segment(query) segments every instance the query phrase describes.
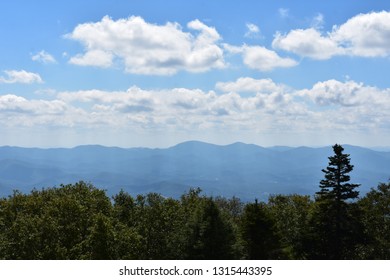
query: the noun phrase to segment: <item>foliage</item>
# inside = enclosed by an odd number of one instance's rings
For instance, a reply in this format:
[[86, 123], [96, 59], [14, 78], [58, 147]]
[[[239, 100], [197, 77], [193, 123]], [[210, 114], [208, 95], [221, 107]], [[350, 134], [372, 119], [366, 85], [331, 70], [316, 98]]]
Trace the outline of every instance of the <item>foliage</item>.
[[360, 251], [362, 259], [390, 259], [390, 181], [387, 184], [383, 183], [379, 184], [377, 188], [372, 190], [363, 198], [359, 201], [359, 205], [362, 210], [362, 221], [367, 238], [366, 246], [362, 246]]
[[287, 258], [294, 259], [304, 259], [307, 257], [305, 249], [307, 239], [309, 224], [309, 216], [313, 207], [313, 202], [310, 198], [310, 196], [304, 196], [295, 194], [293, 195], [274, 195], [269, 198], [268, 205], [269, 210], [273, 217], [276, 229], [280, 237], [280, 241], [284, 252]]
[[1, 220], [1, 258], [8, 259], [77, 259], [92, 258], [90, 239], [98, 218], [104, 217], [108, 219], [112, 211], [111, 203], [105, 192], [83, 182], [64, 186], [58, 188], [43, 189], [42, 191], [33, 190], [29, 196], [16, 191], [7, 199], [3, 199], [0, 206]]
[[245, 206], [240, 227], [241, 231], [241, 236], [244, 242], [245, 254], [245, 259], [273, 259], [279, 257], [279, 239], [275, 230], [275, 225], [271, 215], [267, 210], [266, 205], [262, 203], [258, 204], [257, 199], [255, 203], [250, 203]]

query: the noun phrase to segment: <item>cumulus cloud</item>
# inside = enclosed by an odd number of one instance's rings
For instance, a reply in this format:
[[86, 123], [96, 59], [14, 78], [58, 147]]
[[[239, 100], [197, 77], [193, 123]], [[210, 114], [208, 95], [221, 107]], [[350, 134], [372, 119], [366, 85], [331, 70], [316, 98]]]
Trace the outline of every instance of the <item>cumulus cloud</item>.
[[[373, 12], [366, 14], [360, 14], [355, 16], [339, 26], [334, 26], [331, 32], [323, 33], [319, 31], [318, 25], [307, 29], [300, 29], [292, 30], [286, 34], [276, 33], [273, 43], [273, 47], [294, 53], [303, 57], [308, 57], [314, 59], [328, 59], [337, 55], [346, 55], [366, 57], [384, 57], [390, 55], [390, 12], [383, 11], [381, 12]], [[318, 18], [316, 22], [321, 23], [322, 18]]]
[[354, 81], [341, 82], [336, 80], [328, 80], [326, 81], [317, 83], [310, 89], [303, 90], [299, 92], [299, 95], [308, 97], [309, 98], [318, 105], [323, 106], [340, 105], [338, 106], [352, 107], [363, 106], [367, 107], [372, 106], [377, 106], [390, 105], [390, 89], [381, 90], [376, 87], [366, 86], [362, 83], [358, 83]]
[[100, 50], [91, 50], [84, 54], [79, 54], [73, 57], [69, 60], [70, 63], [82, 66], [94, 66], [98, 67], [107, 68], [111, 67], [113, 63], [113, 55], [112, 53]]
[[360, 14], [350, 19], [339, 27], [335, 26], [330, 36], [335, 41], [353, 55], [367, 57], [382, 57], [390, 55], [390, 12], [384, 11], [380, 12], [374, 12], [366, 14]]
[[330, 132], [339, 129], [358, 132], [360, 133], [369, 134], [380, 129], [383, 131], [390, 131], [390, 88], [381, 89], [352, 81], [341, 82], [336, 80], [329, 80], [317, 83], [310, 89], [305, 89], [297, 92], [297, 96], [305, 97], [316, 105], [310, 109], [317, 118], [319, 129]]
[[[133, 87], [126, 91], [109, 92], [94, 90], [89, 91], [65, 92], [59, 94], [58, 99], [75, 106], [77, 104], [82, 103], [84, 108], [90, 104], [96, 118], [100, 116], [107, 120], [117, 120], [111, 122], [114, 126], [125, 123], [129, 120], [143, 120], [142, 126], [155, 127], [156, 123], [162, 128], [171, 125], [173, 121], [179, 128], [190, 129], [198, 125], [212, 127], [217, 123], [223, 122], [226, 126], [238, 120], [248, 120], [254, 117], [257, 119], [261, 114], [270, 114], [279, 111], [279, 114], [284, 114], [288, 111], [291, 111], [294, 106], [289, 107], [285, 112], [282, 108], [288, 103], [292, 103], [292, 99], [285, 92], [258, 92], [250, 97], [242, 97], [237, 90], [222, 94], [219, 94], [213, 91], [206, 92], [199, 89], [192, 89], [180, 88], [157, 90], [144, 90], [137, 87]], [[268, 81], [270, 85], [273, 81]]]
[[59, 99], [48, 100], [36, 99], [27, 99], [27, 98], [11, 94], [0, 95], [0, 123], [5, 127], [17, 127], [21, 128], [28, 127], [32, 128], [41, 127], [73, 127], [76, 125], [81, 125], [85, 128], [95, 121], [90, 114], [81, 108], [74, 107]]
[[101, 21], [93, 23], [86, 23], [78, 25], [66, 38], [78, 41], [84, 45], [85, 52], [72, 57], [69, 61], [70, 63], [85, 66], [109, 67], [114, 64], [115, 59], [122, 61], [126, 72], [138, 74], [171, 75], [182, 70], [193, 72], [203, 72], [215, 68], [221, 68], [225, 67], [223, 55], [223, 50], [219, 47], [218, 42], [221, 38], [215, 28], [210, 27], [198, 20], [191, 21], [187, 25], [189, 32], [185, 32], [179, 24], [169, 22], [164, 25], [159, 25], [146, 22], [143, 18], [134, 16], [124, 19], [114, 20], [106, 15]]
[[279, 56], [276, 52], [261, 46], [243, 46], [243, 59], [245, 64], [250, 68], [262, 71], [270, 71], [276, 68], [287, 68], [295, 66], [298, 64], [296, 61], [290, 58], [284, 58]]
[[18, 83], [30, 84], [35, 83], [43, 83], [43, 81], [39, 74], [34, 73], [23, 70], [17, 71], [19, 70], [7, 70], [3, 72], [7, 75], [4, 77], [0, 76], [0, 83], [5, 83], [9, 84]]
[[256, 79], [249, 77], [242, 77], [233, 82], [218, 82], [216, 85], [216, 89], [220, 90], [224, 92], [236, 92], [241, 93], [239, 92], [267, 93], [280, 92], [284, 92], [287, 86], [277, 84], [271, 79]]
[[11, 94], [5, 95], [0, 95], [0, 112], [17, 113], [27, 113], [31, 114], [35, 116], [40, 115], [45, 115], [60, 114], [64, 112], [67, 107], [66, 103], [60, 100], [55, 100], [51, 101], [45, 100], [29, 100], [23, 97]]
[[331, 38], [327, 37], [323, 37], [321, 33], [317, 30], [313, 28], [307, 29], [299, 29], [290, 31], [287, 35], [283, 35], [280, 33], [276, 33], [275, 37], [272, 44], [274, 48], [282, 49], [299, 55], [303, 57], [307, 57], [320, 60], [323, 59], [328, 59], [335, 55], [343, 53], [343, 49], [338, 46]]
[[226, 50], [232, 53], [241, 53], [243, 57], [243, 63], [250, 68], [265, 72], [270, 71], [276, 68], [287, 68], [295, 66], [299, 63], [291, 58], [285, 58], [281, 57], [274, 51], [266, 48], [262, 46], [250, 46], [244, 45], [240, 47], [227, 45], [224, 45]]
[[54, 57], [50, 54], [43, 50], [36, 54], [31, 56], [31, 58], [34, 62], [35, 61], [45, 64], [56, 63], [56, 61]]

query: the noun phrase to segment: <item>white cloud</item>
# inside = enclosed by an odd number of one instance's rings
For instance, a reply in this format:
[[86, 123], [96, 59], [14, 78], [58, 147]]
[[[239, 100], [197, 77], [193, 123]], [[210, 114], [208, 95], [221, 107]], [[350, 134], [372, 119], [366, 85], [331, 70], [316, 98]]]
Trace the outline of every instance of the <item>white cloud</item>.
[[245, 37], [252, 38], [256, 38], [260, 37], [260, 28], [256, 25], [252, 23], [248, 23], [246, 24], [247, 30], [246, 34], [245, 32]]
[[71, 58], [70, 63], [87, 66], [109, 67], [113, 65], [115, 57], [124, 62], [126, 72], [138, 74], [171, 75], [182, 70], [193, 72], [203, 72], [215, 68], [224, 68], [223, 50], [216, 44], [221, 38], [215, 28], [207, 26], [199, 20], [195, 20], [188, 23], [187, 28], [192, 32], [184, 32], [180, 24], [167, 22], [164, 26], [145, 22], [143, 18], [133, 16], [126, 19], [113, 20], [107, 16], [98, 22], [81, 24], [65, 37], [81, 42], [85, 48], [85, 52]]
[[260, 93], [264, 93], [285, 92], [286, 86], [277, 84], [270, 79], [256, 79], [249, 77], [242, 77], [233, 82], [218, 82], [216, 85], [216, 89], [220, 90], [224, 92], [247, 92]]
[[58, 100], [54, 100], [50, 101], [46, 100], [27, 100], [26, 98], [10, 94], [7, 95], [0, 95], [0, 112], [5, 112], [11, 114], [15, 114], [16, 118], [17, 117], [24, 113], [30, 114], [35, 117], [42, 115], [54, 115], [61, 114], [66, 111], [67, 107], [64, 101]]
[[[379, 130], [383, 133], [390, 132], [390, 88], [382, 89], [376, 88], [352, 81], [341, 82], [336, 80], [329, 80], [322, 82], [318, 82], [310, 89], [301, 90], [297, 92], [297, 96], [306, 97], [316, 105], [310, 109], [316, 116], [317, 124], [312, 124], [322, 130], [328, 133], [333, 133], [338, 130], [347, 131], [350, 133], [356, 133], [362, 137], [375, 133]], [[307, 121], [311, 121], [309, 117]], [[375, 139], [370, 140], [375, 142]]]
[[43, 83], [43, 81], [39, 74], [34, 73], [23, 70], [17, 71], [19, 70], [7, 70], [3, 72], [6, 74], [6, 77], [1, 77], [0, 75], [0, 83], [9, 83], [7, 84], [20, 83], [28, 84], [35, 83]]
[[43, 50], [36, 54], [31, 57], [33, 61], [36, 61], [44, 64], [55, 63], [56, 63], [56, 61], [54, 57], [50, 54]]
[[[273, 42], [273, 47], [294, 53], [304, 57], [309, 57], [315, 59], [328, 59], [336, 55], [344, 55], [368, 57], [384, 57], [390, 55], [390, 12], [383, 11], [381, 12], [374, 12], [366, 14], [360, 14], [350, 19], [345, 23], [339, 26], [334, 26], [332, 31], [325, 34], [321, 33], [318, 28], [300, 29], [292, 30], [286, 34], [277, 33]], [[317, 22], [322, 22], [323, 18], [318, 18]]]
[[361, 104], [363, 100], [361, 95], [357, 95], [357, 92], [362, 89], [362, 84], [358, 84], [352, 81], [349, 81], [345, 83], [335, 80], [327, 80], [329, 81], [319, 82], [314, 85], [312, 89], [304, 90], [301, 94], [308, 97], [317, 104], [323, 106], [335, 105], [348, 106], [355, 106]]
[[348, 107], [355, 107], [360, 106], [367, 107], [390, 106], [390, 89], [381, 90], [375, 87], [366, 86], [362, 83], [358, 83], [351, 80], [345, 82], [341, 82], [336, 80], [329, 80], [322, 82], [318, 82], [310, 89], [303, 90], [299, 92], [299, 95], [308, 97], [319, 106], [327, 106], [336, 105]]
[[[205, 92], [201, 90], [180, 88], [160, 90], [144, 90], [137, 87], [133, 87], [126, 91], [110, 92], [96, 90], [60, 93], [57, 98], [73, 106], [88, 107], [88, 103], [93, 106], [89, 109], [93, 111], [95, 120], [101, 118], [115, 127], [122, 126], [130, 120], [143, 120], [142, 126], [151, 129], [157, 125], [162, 129], [175, 124], [180, 129], [192, 129], [200, 125], [207, 127], [215, 127], [215, 123], [223, 123], [228, 126], [238, 120], [245, 120], [253, 118], [257, 119], [263, 114], [273, 114], [279, 110], [279, 114], [286, 114], [281, 108], [293, 100], [283, 92], [260, 92], [251, 97], [242, 97], [236, 92], [231, 92], [219, 95], [213, 91]], [[296, 107], [292, 106], [287, 111]], [[270, 85], [273, 81], [268, 81]], [[85, 105], [76, 105], [80, 103]]]
[[374, 12], [366, 14], [360, 14], [350, 19], [345, 23], [338, 27], [334, 27], [330, 37], [340, 45], [342, 46], [352, 55], [367, 57], [381, 57], [390, 55], [390, 12], [384, 11], [380, 12]]
[[0, 123], [3, 127], [32, 128], [44, 127], [42, 128], [55, 127], [59, 128], [68, 127], [73, 127], [76, 125], [81, 125], [84, 129], [94, 122], [92, 115], [89, 114], [83, 109], [71, 106], [62, 100], [56, 99], [51, 100], [33, 99], [27, 99], [23, 97], [11, 94], [6, 95], [0, 95]]
[[287, 35], [283, 35], [279, 33], [276, 34], [272, 44], [273, 47], [294, 53], [299, 55], [303, 57], [309, 57], [315, 59], [328, 59], [335, 55], [343, 53], [343, 50], [332, 39], [327, 37], [323, 37], [319, 30], [312, 28], [308, 29], [299, 29], [290, 31]]
[[239, 54], [243, 52], [243, 47], [241, 46], [235, 46], [228, 44], [224, 43], [226, 44], [223, 44], [223, 48], [228, 52], [234, 54]]
[[238, 47], [234, 46], [224, 45], [226, 50], [233, 53], [242, 53], [243, 59], [244, 64], [250, 68], [255, 69], [261, 71], [270, 71], [276, 68], [287, 68], [295, 66], [298, 64], [296, 61], [290, 58], [285, 58], [281, 57], [274, 51], [268, 49], [262, 46], [251, 46], [243, 45], [242, 47]]
[[69, 60], [70, 63], [82, 66], [93, 66], [105, 68], [111, 67], [113, 63], [113, 57], [112, 53], [100, 50], [91, 50], [83, 54], [79, 54], [73, 57]]

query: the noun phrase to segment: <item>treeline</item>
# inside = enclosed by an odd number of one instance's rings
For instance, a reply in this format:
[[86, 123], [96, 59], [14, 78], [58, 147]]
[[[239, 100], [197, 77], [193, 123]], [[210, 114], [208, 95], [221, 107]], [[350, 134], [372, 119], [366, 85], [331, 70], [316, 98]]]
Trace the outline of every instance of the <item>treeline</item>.
[[322, 212], [322, 202], [312, 200], [309, 196], [293, 195], [272, 195], [267, 202], [242, 203], [238, 198], [211, 197], [203, 195], [199, 189], [191, 189], [179, 199], [166, 198], [156, 193], [151, 193], [134, 197], [123, 191], [110, 198], [104, 191], [84, 182], [80, 182], [75, 184], [40, 190], [33, 190], [29, 195], [15, 191], [13, 195], [0, 200], [0, 259], [258, 259], [335, 259], [335, 254], [342, 259], [390, 259], [390, 183], [380, 185], [356, 202], [348, 204], [348, 218], [341, 243], [342, 251], [336, 254], [335, 240], [324, 216], [333, 214]]
[[274, 195], [269, 197], [268, 201], [244, 203], [237, 198], [210, 197], [202, 194], [200, 189], [191, 189], [178, 199], [168, 198], [156, 193], [134, 196], [122, 191], [110, 198], [105, 191], [84, 182], [39, 190], [34, 190], [27, 194], [16, 191], [10, 197], [0, 199], [0, 259], [212, 259], [390, 259], [390, 183], [382, 183], [359, 199], [358, 184], [351, 184], [349, 174], [353, 169], [348, 154], [343, 153], [344, 148], [337, 144], [333, 146], [334, 155], [329, 158], [329, 164], [319, 185], [320, 189], [314, 197], [298, 195]]

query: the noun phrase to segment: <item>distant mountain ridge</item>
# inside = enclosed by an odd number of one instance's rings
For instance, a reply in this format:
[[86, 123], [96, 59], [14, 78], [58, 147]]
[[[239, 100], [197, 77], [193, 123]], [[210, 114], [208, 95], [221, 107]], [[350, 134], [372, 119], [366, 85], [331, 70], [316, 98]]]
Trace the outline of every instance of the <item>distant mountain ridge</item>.
[[[14, 188], [26, 192], [34, 188], [51, 187], [83, 180], [105, 189], [110, 193], [116, 193], [122, 188], [132, 194], [155, 192], [168, 196], [178, 197], [191, 187], [201, 187], [208, 195], [237, 196], [243, 199], [265, 198], [270, 194], [287, 193], [313, 194], [317, 191], [319, 182], [323, 177], [321, 170], [327, 166], [329, 157], [333, 153], [331, 147], [312, 148], [306, 147], [274, 147], [266, 148], [252, 144], [236, 143], [224, 146], [195, 141], [189, 141], [164, 149], [107, 147], [96, 145], [79, 146], [74, 148], [58, 148], [48, 149], [9, 147], [0, 147], [0, 195], [9, 195]], [[344, 144], [345, 152], [351, 154], [351, 162], [355, 167], [351, 175], [351, 182], [362, 184], [360, 190], [363, 194], [380, 182], [387, 182], [390, 177], [390, 152], [373, 150]]]

